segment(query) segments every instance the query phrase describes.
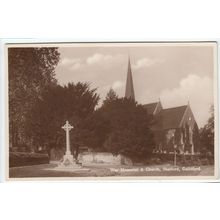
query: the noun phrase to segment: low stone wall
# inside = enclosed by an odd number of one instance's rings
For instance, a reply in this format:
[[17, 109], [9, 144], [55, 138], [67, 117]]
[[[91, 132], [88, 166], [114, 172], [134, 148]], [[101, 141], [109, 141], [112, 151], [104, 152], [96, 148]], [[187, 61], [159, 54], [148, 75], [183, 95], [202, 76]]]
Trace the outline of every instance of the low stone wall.
[[[78, 156], [78, 161], [83, 164], [85, 165], [92, 164], [103, 164], [122, 165], [131, 165], [133, 164], [131, 160], [128, 158], [122, 155], [119, 155], [115, 156], [111, 153], [107, 152], [80, 152]], [[65, 149], [51, 149], [50, 154], [50, 161], [61, 161], [65, 152]]]
[[78, 157], [79, 162], [85, 165], [88, 164], [104, 164], [121, 165], [125, 164], [128, 165], [132, 165], [132, 161], [127, 158], [121, 155], [114, 156], [113, 154], [105, 152], [83, 152], [85, 153], [80, 153]]
[[121, 155], [115, 156], [110, 153], [102, 152], [83, 152], [85, 153], [80, 153], [78, 157], [79, 162], [81, 162], [83, 164], [88, 164], [92, 163], [101, 164], [111, 164], [120, 165], [121, 163]]

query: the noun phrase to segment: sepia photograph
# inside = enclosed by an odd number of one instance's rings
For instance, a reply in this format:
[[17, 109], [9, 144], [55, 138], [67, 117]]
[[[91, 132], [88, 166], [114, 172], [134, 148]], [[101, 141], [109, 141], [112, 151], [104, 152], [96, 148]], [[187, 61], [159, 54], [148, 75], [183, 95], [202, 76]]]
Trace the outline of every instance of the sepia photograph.
[[4, 47], [6, 51], [7, 89], [7, 107], [8, 115], [7, 126], [7, 138], [6, 171], [8, 180], [58, 179], [82, 180], [143, 180], [147, 179], [156, 180], [183, 179], [181, 180], [205, 179], [214, 180], [218, 178], [218, 126], [217, 77], [217, 42], [201, 42], [150, 42], [62, 43], [8, 44]]

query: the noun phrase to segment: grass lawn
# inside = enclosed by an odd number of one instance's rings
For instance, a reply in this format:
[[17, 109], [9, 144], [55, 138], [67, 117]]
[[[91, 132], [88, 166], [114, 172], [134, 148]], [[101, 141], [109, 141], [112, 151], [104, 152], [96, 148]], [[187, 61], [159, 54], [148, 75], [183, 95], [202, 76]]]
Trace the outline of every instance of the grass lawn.
[[192, 167], [193, 168], [187, 167], [174, 167], [168, 164], [164, 165], [146, 166], [123, 166], [105, 165], [101, 165], [97, 164], [85, 166], [90, 171], [74, 171], [70, 170], [64, 171], [57, 171], [55, 168], [58, 166], [55, 164], [40, 164], [42, 165], [37, 165], [21, 167], [14, 167], [9, 169], [9, 177], [12, 178], [45, 177], [97, 177], [116, 176], [120, 177], [121, 176], [214, 176], [214, 166], [210, 166]]

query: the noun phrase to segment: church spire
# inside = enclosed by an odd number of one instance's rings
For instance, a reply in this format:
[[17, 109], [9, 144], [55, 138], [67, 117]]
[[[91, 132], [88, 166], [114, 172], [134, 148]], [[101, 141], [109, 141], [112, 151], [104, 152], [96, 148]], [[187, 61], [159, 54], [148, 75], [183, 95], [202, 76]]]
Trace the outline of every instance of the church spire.
[[130, 98], [134, 100], [135, 100], [135, 97], [133, 84], [132, 73], [131, 69], [130, 58], [128, 60], [128, 69], [127, 76], [126, 87], [125, 94], [125, 98]]

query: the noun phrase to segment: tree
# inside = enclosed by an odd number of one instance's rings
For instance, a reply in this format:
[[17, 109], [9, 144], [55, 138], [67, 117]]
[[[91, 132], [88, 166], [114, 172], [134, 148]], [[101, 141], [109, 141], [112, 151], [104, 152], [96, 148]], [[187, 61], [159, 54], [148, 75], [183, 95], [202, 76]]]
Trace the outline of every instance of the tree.
[[60, 148], [65, 147], [65, 134], [61, 127], [67, 119], [74, 128], [71, 132], [71, 142], [72, 150], [78, 151], [79, 147], [85, 145], [85, 138], [88, 132], [85, 128], [84, 124], [88, 117], [94, 113], [95, 107], [98, 103], [99, 97], [96, 92], [96, 89], [91, 89], [88, 83], [80, 83], [70, 83], [63, 87], [59, 85], [53, 85], [48, 87], [42, 94], [42, 99], [39, 99], [35, 107], [29, 116], [29, 124], [28, 128], [29, 134], [33, 139], [35, 146], [42, 146], [46, 148], [49, 152], [51, 148]]
[[98, 108], [93, 114], [92, 114], [88, 117], [83, 126], [84, 126], [84, 129], [88, 131], [84, 137], [85, 145], [94, 150], [95, 151], [102, 151], [104, 150], [103, 145], [108, 136], [110, 131], [111, 131], [111, 126], [109, 118], [104, 115], [103, 113], [103, 109]]
[[115, 91], [111, 88], [110, 88], [109, 92], [108, 92], [104, 101], [103, 102], [104, 107], [106, 105], [107, 105], [113, 101], [116, 101], [114, 100], [118, 99], [118, 97]]
[[212, 105], [210, 109], [211, 116], [210, 117], [208, 120], [207, 124], [200, 130], [200, 140], [202, 147], [203, 152], [212, 153], [210, 154], [214, 155], [214, 106]]
[[[95, 120], [100, 122], [94, 125], [95, 129], [92, 130], [97, 131], [102, 131], [100, 134], [99, 139], [96, 138], [96, 143], [98, 143], [100, 149], [102, 146], [102, 151], [107, 151], [117, 155], [117, 154], [121, 154], [133, 158], [145, 158], [151, 155], [154, 145], [154, 141], [153, 134], [150, 128], [152, 121], [151, 115], [148, 115], [147, 111], [142, 105], [138, 105], [136, 102], [131, 99], [123, 98], [119, 98], [109, 99], [109, 96], [107, 95], [106, 99], [103, 103], [103, 106], [95, 112], [98, 113], [98, 119]], [[94, 146], [97, 147], [97, 145]]]
[[28, 142], [25, 129], [26, 124], [27, 120], [27, 114], [32, 111], [33, 107], [39, 98], [41, 98], [41, 94], [48, 85], [57, 83], [54, 77], [55, 68], [59, 61], [59, 55], [58, 48], [52, 48], [36, 47], [34, 48], [9, 48], [8, 51], [9, 84], [9, 119], [10, 142], [12, 146], [17, 146], [21, 143]]
[[104, 114], [105, 110], [104, 109], [108, 108], [109, 105], [118, 98], [118, 97], [114, 90], [111, 88], [107, 94], [105, 99], [103, 102], [102, 108], [96, 109], [96, 111], [88, 117], [83, 125], [86, 131], [83, 139], [86, 146], [89, 146], [90, 150], [92, 149], [95, 151], [101, 151], [105, 150], [103, 147], [103, 145], [108, 136], [109, 132], [110, 132], [111, 128], [109, 117], [108, 117]]

